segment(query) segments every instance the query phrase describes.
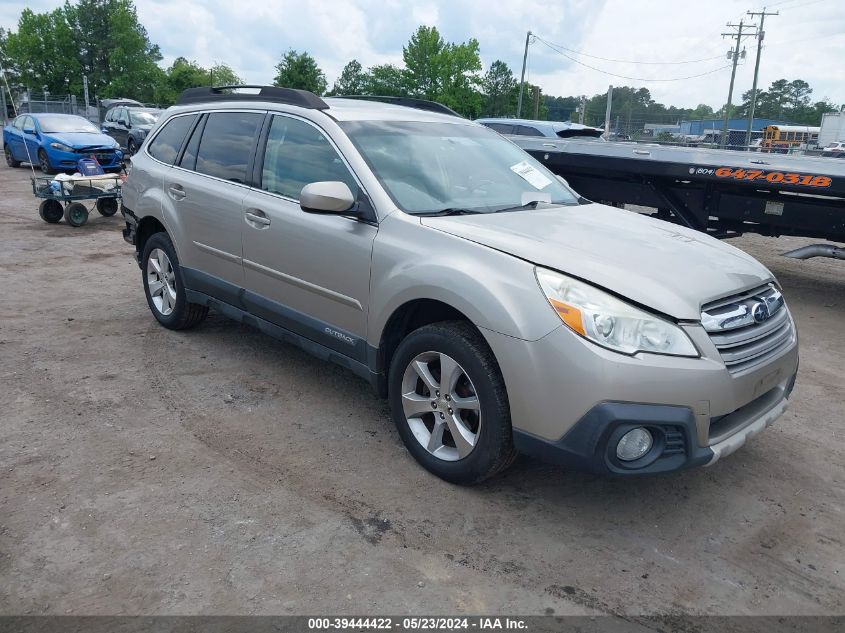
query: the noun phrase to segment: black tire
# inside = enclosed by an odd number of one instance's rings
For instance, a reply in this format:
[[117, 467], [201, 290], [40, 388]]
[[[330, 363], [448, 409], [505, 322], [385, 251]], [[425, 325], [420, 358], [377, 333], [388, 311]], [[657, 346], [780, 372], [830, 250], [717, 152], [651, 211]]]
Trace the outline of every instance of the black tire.
[[70, 225], [74, 227], [79, 227], [85, 224], [88, 220], [88, 208], [80, 202], [72, 202], [65, 207], [64, 212], [65, 221]]
[[52, 199], [44, 199], [39, 206], [39, 215], [45, 222], [53, 224], [59, 222], [62, 218], [64, 214], [64, 210], [60, 202]]
[[137, 151], [137, 147], [135, 142], [131, 137], [128, 141], [127, 146], [127, 152], [130, 156], [134, 155]]
[[39, 162], [39, 167], [42, 172], [47, 175], [51, 175], [55, 173], [55, 170], [49, 162], [49, 158], [46, 153], [43, 149], [39, 149], [37, 154]]
[[8, 146], [4, 146], [4, 153], [6, 162], [8, 166], [12, 168], [16, 168], [20, 167], [21, 163], [20, 161], [15, 160], [12, 156], [11, 150]]
[[[166, 232], [157, 232], [147, 240], [142, 254], [141, 263], [144, 290], [150, 310], [159, 323], [168, 329], [177, 330], [190, 329], [200, 324], [208, 316], [208, 307], [187, 302], [182, 274], [175, 248]], [[157, 308], [151, 296], [148, 281], [148, 262], [150, 255], [156, 249], [160, 249], [165, 252], [172, 266], [174, 275], [176, 300], [171, 313], [165, 315]]]
[[[407, 449], [420, 464], [435, 475], [452, 483], [466, 485], [479, 483], [497, 474], [512, 464], [517, 454], [514, 448], [508, 398], [504, 382], [496, 359], [480, 333], [470, 323], [459, 321], [448, 321], [425, 326], [414, 331], [401, 342], [392, 359], [388, 374], [388, 391], [392, 418]], [[448, 354], [463, 368], [475, 387], [481, 410], [481, 425], [476, 445], [466, 457], [453, 461], [446, 461], [432, 455], [414, 436], [403, 411], [402, 400], [402, 384], [405, 371], [414, 358], [426, 352], [438, 352]]]
[[118, 210], [118, 203], [116, 198], [101, 198], [96, 201], [96, 208], [101, 215], [105, 217], [112, 217]]

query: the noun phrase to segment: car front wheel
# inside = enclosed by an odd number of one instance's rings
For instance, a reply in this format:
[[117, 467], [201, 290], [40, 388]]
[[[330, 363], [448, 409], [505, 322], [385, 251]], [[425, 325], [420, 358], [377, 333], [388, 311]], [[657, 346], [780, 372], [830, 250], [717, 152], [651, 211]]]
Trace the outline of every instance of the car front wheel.
[[176, 253], [169, 236], [162, 231], [150, 237], [145, 245], [142, 258], [143, 284], [149, 307], [156, 319], [166, 328], [175, 330], [188, 329], [196, 326], [204, 320], [208, 313], [208, 307], [187, 302], [181, 271]]
[[127, 148], [127, 153], [131, 156], [135, 154], [137, 150], [137, 148], [136, 144], [134, 140], [130, 138], [128, 141]]
[[39, 168], [45, 175], [50, 175], [54, 173], [54, 170], [45, 151], [42, 149], [38, 151]]
[[416, 460], [429, 471], [450, 482], [460, 484], [478, 483], [493, 476], [511, 464], [515, 457], [508, 400], [503, 379], [496, 360], [480, 333], [470, 323], [455, 321], [425, 326], [409, 334], [398, 347], [389, 370], [389, 396], [393, 420], [404, 443]]

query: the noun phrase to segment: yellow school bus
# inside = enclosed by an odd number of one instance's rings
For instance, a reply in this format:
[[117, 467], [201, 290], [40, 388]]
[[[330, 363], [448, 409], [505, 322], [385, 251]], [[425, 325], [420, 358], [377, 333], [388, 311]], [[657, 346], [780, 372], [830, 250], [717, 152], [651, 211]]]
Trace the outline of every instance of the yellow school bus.
[[793, 125], [769, 125], [764, 128], [764, 133], [761, 145], [761, 150], [765, 152], [771, 152], [788, 153], [792, 148], [806, 147], [807, 145], [817, 143], [820, 127]]

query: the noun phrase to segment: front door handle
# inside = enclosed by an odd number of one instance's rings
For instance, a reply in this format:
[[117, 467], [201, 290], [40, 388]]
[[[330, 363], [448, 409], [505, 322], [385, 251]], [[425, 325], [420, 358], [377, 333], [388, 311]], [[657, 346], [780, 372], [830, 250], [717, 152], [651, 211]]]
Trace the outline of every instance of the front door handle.
[[265, 228], [270, 225], [271, 221], [262, 211], [253, 208], [252, 210], [246, 211], [244, 215], [247, 222], [257, 229]]
[[168, 188], [168, 192], [171, 198], [177, 201], [184, 199], [187, 196], [182, 186], [177, 184], [171, 184]]

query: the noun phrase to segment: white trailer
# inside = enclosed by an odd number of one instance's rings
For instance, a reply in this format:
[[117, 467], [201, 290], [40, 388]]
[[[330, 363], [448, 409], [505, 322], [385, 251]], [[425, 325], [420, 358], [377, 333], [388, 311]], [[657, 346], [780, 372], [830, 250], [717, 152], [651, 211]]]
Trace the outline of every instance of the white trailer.
[[841, 112], [835, 113], [827, 113], [823, 115], [818, 140], [818, 147], [822, 148], [826, 147], [835, 142], [845, 140], [845, 113]]

